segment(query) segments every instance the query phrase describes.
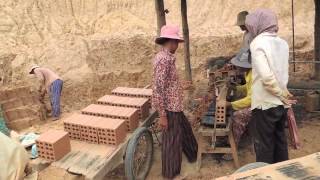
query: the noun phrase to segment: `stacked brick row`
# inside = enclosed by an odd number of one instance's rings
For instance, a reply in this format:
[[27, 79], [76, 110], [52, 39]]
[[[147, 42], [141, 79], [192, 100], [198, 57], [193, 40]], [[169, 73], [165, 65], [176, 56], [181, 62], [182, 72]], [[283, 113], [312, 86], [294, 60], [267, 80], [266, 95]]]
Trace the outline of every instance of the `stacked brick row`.
[[136, 129], [138, 127], [139, 121], [139, 116], [138, 109], [134, 108], [120, 107], [115, 106], [99, 105], [95, 104], [91, 104], [82, 110], [82, 114], [90, 115], [94, 116], [98, 116], [102, 117], [118, 119], [122, 119], [126, 121], [126, 123], [128, 131], [132, 131]]
[[0, 90], [0, 104], [3, 109], [6, 122], [7, 126], [11, 129], [17, 130], [21, 130], [29, 127], [41, 120], [46, 119], [42, 112], [44, 110], [35, 94], [31, 92], [29, 87], [19, 87], [17, 88]]
[[98, 104], [108, 105], [113, 106], [123, 107], [134, 108], [138, 109], [140, 120], [142, 120], [147, 117], [149, 116], [149, 108], [148, 99], [146, 98], [140, 98], [124, 97], [112, 95], [105, 95], [98, 100]]
[[114, 119], [87, 115], [81, 114], [74, 114], [68, 118], [64, 120], [64, 130], [70, 133], [69, 134], [71, 139], [80, 140], [92, 143], [101, 144], [117, 145], [123, 142], [126, 136], [127, 131], [127, 127], [125, 121], [120, 119]]
[[135, 97], [146, 98], [151, 99], [152, 95], [152, 89], [133, 88], [123, 87], [118, 87], [112, 91], [112, 94], [119, 96]]
[[[50, 131], [43, 134], [35, 141], [38, 147], [39, 156], [50, 161], [55, 161], [60, 159], [71, 150], [70, 143], [70, 139], [85, 141], [91, 143], [99, 144], [118, 145], [122, 143], [125, 140], [127, 131], [133, 131], [139, 126], [139, 119], [143, 119], [149, 115], [149, 98], [151, 97], [150, 90], [132, 88], [124, 88], [126, 90], [131, 89], [132, 97], [122, 97], [113, 95], [101, 97], [98, 101], [99, 104], [92, 104], [82, 110], [80, 114], [74, 114], [64, 120], [64, 131]], [[124, 96], [130, 93], [124, 93], [123, 89]]]
[[38, 151], [39, 156], [49, 161], [56, 161], [60, 159], [72, 150], [71, 149], [70, 140], [67, 132], [55, 130], [49, 130], [48, 132], [41, 134], [41, 135], [36, 141], [36, 143]]

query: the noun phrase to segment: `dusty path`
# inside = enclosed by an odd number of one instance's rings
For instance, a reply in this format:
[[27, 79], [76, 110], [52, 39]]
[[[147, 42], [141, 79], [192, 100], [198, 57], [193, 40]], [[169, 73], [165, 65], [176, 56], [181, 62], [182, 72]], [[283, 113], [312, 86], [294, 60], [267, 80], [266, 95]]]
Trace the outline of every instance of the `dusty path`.
[[[197, 165], [188, 163], [184, 157], [183, 161], [182, 174], [186, 176], [186, 179], [204, 179], [202, 180], [210, 179], [226, 175], [231, 173], [235, 171], [232, 161], [230, 162], [223, 161], [219, 162], [211, 156], [207, 156], [203, 158], [203, 164], [200, 172], [195, 171]], [[290, 147], [290, 158], [296, 158], [300, 157], [316, 152], [320, 152], [320, 143], [318, 139], [320, 132], [320, 117], [317, 117], [299, 124], [299, 133], [303, 146], [300, 150], [294, 150]], [[76, 176], [69, 174], [64, 171], [50, 166], [46, 169], [41, 172], [39, 178], [41, 180], [74, 180], [83, 179], [82, 177]], [[152, 180], [161, 179], [161, 155], [159, 146], [155, 144], [155, 151], [154, 162], [149, 175], [147, 179]], [[239, 150], [239, 156], [241, 164], [242, 165], [252, 162], [254, 162], [254, 156], [251, 150], [251, 146], [247, 145]], [[125, 179], [124, 174], [123, 166], [120, 166], [119, 168], [112, 172], [107, 175], [106, 179], [119, 180]], [[47, 128], [55, 128], [59, 129], [62, 125], [61, 121], [59, 122], [53, 122], [45, 125], [46, 128], [42, 128], [37, 130], [43, 131]]]

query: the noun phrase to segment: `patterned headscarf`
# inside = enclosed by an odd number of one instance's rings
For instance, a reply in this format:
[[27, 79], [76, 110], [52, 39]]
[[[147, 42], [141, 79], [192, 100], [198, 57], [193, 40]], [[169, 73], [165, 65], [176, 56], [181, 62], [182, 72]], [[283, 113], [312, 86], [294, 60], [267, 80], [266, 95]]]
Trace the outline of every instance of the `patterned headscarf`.
[[268, 9], [259, 9], [249, 14], [246, 18], [245, 24], [249, 32], [251, 33], [252, 37], [253, 38], [254, 38], [260, 34], [266, 32], [273, 33], [277, 33], [278, 31], [278, 22], [276, 14], [272, 11]]

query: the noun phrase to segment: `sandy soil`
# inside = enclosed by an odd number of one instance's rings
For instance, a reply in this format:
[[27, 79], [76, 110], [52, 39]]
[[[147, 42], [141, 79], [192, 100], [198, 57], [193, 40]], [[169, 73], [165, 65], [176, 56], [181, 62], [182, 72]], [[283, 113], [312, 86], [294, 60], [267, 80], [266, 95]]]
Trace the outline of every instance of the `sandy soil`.
[[[156, 35], [156, 18], [153, 1], [147, 0], [94, 0], [90, 1], [78, 0], [0, 0], [0, 70], [0, 86], [35, 85], [33, 77], [27, 76], [28, 69], [33, 64], [38, 64], [50, 68], [58, 73], [64, 79], [63, 105], [65, 111], [77, 109], [103, 95], [107, 93], [112, 89], [119, 85], [142, 87], [150, 83], [151, 73], [151, 61], [158, 47], [153, 43]], [[291, 0], [279, 0], [202, 0], [202, 4], [195, 0], [190, 0], [188, 3], [189, 23], [191, 47], [191, 61], [194, 79], [204, 79], [203, 67], [208, 57], [229, 56], [235, 54], [239, 47], [241, 40], [241, 32], [238, 27], [234, 26], [237, 13], [242, 10], [253, 10], [260, 7], [271, 8], [277, 13], [279, 18], [280, 34], [291, 46]], [[296, 49], [299, 53], [312, 52], [313, 46], [314, 0], [295, 1], [296, 35]], [[170, 12], [167, 16], [167, 24], [181, 24], [179, 1], [165, 1], [165, 6]], [[178, 59], [177, 65], [182, 77], [184, 68], [183, 59], [183, 49], [180, 48], [177, 55]], [[312, 57], [302, 57], [302, 60], [312, 60]], [[308, 65], [308, 72], [312, 71]]]

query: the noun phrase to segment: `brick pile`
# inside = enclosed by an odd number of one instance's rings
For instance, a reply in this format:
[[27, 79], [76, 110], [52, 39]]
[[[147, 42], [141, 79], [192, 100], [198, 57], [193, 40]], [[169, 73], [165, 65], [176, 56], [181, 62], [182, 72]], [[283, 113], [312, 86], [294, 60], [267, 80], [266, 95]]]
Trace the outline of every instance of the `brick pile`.
[[86, 141], [86, 142], [98, 144], [118, 145], [125, 141], [127, 132], [129, 131], [133, 132], [139, 125], [139, 119], [143, 119], [149, 116], [150, 102], [152, 91], [153, 90], [133, 88], [118, 88], [113, 92], [122, 92], [123, 96], [119, 94], [115, 95], [107, 95], [102, 97], [98, 100], [98, 104], [92, 104], [83, 109], [80, 114], [74, 114], [64, 120], [64, 130], [69, 133], [69, 137], [74, 140]]
[[117, 145], [123, 142], [126, 136], [127, 131], [127, 127], [125, 121], [120, 119], [114, 119], [102, 117], [93, 116], [81, 114], [74, 114], [68, 118], [64, 120], [64, 130], [68, 132], [71, 139], [86, 141], [91, 143], [102, 144]]
[[49, 130], [49, 131], [42, 134], [40, 136], [36, 141], [36, 143], [38, 151], [39, 156], [49, 161], [56, 161], [60, 159], [64, 156], [71, 151], [70, 138], [69, 140], [68, 132], [61, 131], [55, 130]]
[[117, 119], [121, 119], [125, 120], [127, 125], [128, 131], [133, 131], [138, 127], [139, 121], [139, 116], [138, 109], [134, 108], [120, 107], [103, 105], [91, 104], [82, 110], [82, 114], [111, 118]]
[[140, 120], [142, 120], [147, 117], [149, 116], [149, 106], [148, 99], [146, 98], [137, 98], [127, 97], [123, 97], [112, 95], [106, 95], [98, 99], [98, 104], [102, 104], [106, 105], [124, 107], [134, 108], [138, 109], [139, 117], [140, 115]]
[[112, 94], [119, 96], [137, 97], [148, 98], [150, 100], [152, 96], [152, 89], [133, 88], [123, 87], [118, 87], [112, 91]]
[[0, 90], [0, 103], [3, 109], [6, 122], [9, 128], [16, 130], [21, 130], [29, 127], [33, 125], [46, 118], [44, 113], [44, 108], [40, 103], [36, 95], [31, 92], [29, 87], [17, 87], [19, 88]]

